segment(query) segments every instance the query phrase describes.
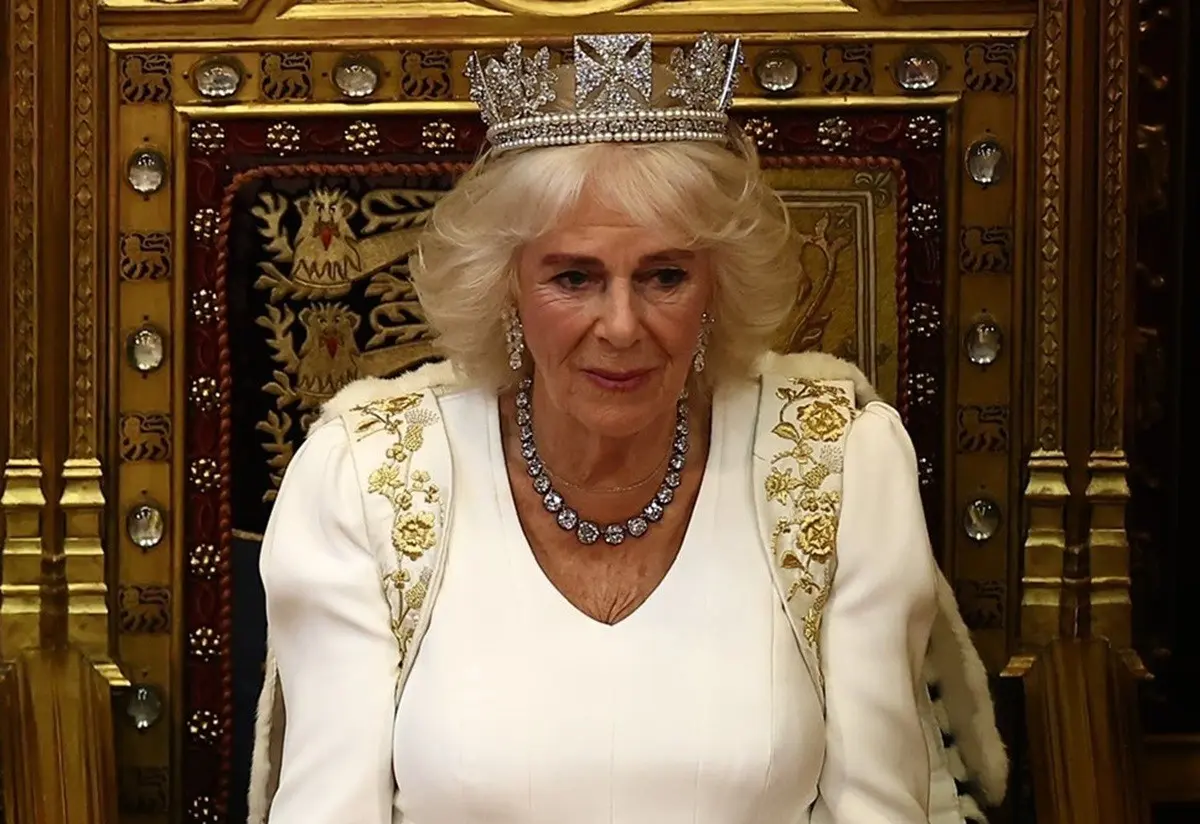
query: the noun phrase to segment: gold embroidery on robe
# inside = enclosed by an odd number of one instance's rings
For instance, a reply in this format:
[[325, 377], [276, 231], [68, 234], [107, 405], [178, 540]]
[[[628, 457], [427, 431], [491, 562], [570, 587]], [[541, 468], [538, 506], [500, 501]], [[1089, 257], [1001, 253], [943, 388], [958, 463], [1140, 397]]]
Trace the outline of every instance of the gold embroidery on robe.
[[412, 460], [424, 443], [424, 429], [439, 422], [437, 413], [422, 404], [423, 394], [413, 393], [374, 401], [353, 409], [362, 416], [356, 427], [356, 435], [361, 438], [382, 431], [396, 439], [387, 450], [385, 462], [369, 474], [367, 492], [385, 497], [391, 505], [394, 515], [390, 532], [394, 567], [384, 570], [382, 579], [392, 616], [392, 630], [399, 646], [401, 663], [405, 663], [429, 588], [433, 563], [427, 552], [437, 546], [445, 525], [441, 491], [426, 471], [413, 468]]
[[778, 516], [771, 533], [771, 551], [787, 585], [786, 598], [789, 603], [800, 593], [812, 600], [802, 619], [804, 637], [820, 661], [819, 639], [822, 616], [830, 594], [836, 568], [836, 548], [844, 438], [847, 427], [856, 414], [852, 396], [837, 384], [794, 378], [776, 390], [776, 396], [782, 403], [772, 433], [784, 444], [784, 450], [773, 455], [764, 484], [765, 499], [783, 505], [774, 507]]

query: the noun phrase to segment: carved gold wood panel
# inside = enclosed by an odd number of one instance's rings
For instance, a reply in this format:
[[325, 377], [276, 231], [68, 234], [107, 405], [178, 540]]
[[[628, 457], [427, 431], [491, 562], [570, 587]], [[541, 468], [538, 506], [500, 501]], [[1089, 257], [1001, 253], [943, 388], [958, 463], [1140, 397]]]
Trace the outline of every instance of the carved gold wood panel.
[[[935, 534], [990, 665], [1013, 653], [1019, 588], [1024, 641], [1039, 643], [1057, 631], [1069, 465], [1092, 475], [1090, 536], [1070, 531], [1101, 560], [1109, 631], [1124, 624], [1122, 401], [1125, 166], [1131, 0], [1101, 0], [1095, 44], [1073, 2], [835, 0], [776, 4], [707, 0], [649, 3], [498, 0], [477, 3], [107, 0], [71, 0], [69, 15], [46, 15], [47, 2], [17, 0], [6, 9], [7, 94], [13, 102], [4, 203], [9, 426], [5, 469], [4, 656], [36, 636], [40, 574], [43, 527], [65, 512], [75, 642], [104, 648], [102, 612], [111, 607], [119, 654], [132, 679], [160, 687], [159, 703], [168, 721], [139, 732], [122, 726], [122, 797], [126, 815], [154, 821], [175, 801], [189, 820], [210, 820], [236, 791], [218, 769], [206, 790], [184, 793], [177, 778], [184, 762], [227, 747], [232, 725], [220, 696], [236, 686], [225, 668], [229, 603], [183, 597], [231, 574], [229, 545], [186, 541], [193, 517], [233, 541], [222, 507], [221, 428], [211, 442], [190, 440], [189, 417], [227, 402], [219, 363], [193, 364], [190, 343], [209, 333], [221, 348], [220, 306], [194, 282], [206, 263], [192, 252], [228, 234], [219, 190], [215, 207], [190, 203], [191, 160], [211, 151], [213, 185], [238, 172], [240, 124], [256, 119], [278, 126], [260, 137], [275, 152], [326, 150], [338, 160], [370, 164], [404, 132], [422, 163], [466, 147], [458, 118], [469, 117], [458, 72], [466, 43], [492, 48], [508, 35], [536, 32], [560, 47], [586, 11], [590, 29], [753, 30], [754, 61], [782, 46], [800, 59], [796, 91], [768, 97], [749, 85], [743, 114], [764, 121], [760, 136], [841, 156], [888, 144], [867, 121], [903, 123], [895, 142], [937, 140], [942, 164], [934, 187], [903, 169], [912, 199], [897, 215], [896, 268], [897, 329], [870, 329], [842, 292], [825, 328], [868, 361], [893, 339], [912, 356], [895, 358], [896, 401], [945, 435], [922, 467], [935, 503]], [[36, 310], [61, 288], [68, 302], [63, 391], [43, 393], [35, 384], [44, 355], [35, 331], [56, 320]], [[868, 274], [891, 246], [887, 232], [849, 235], [838, 268], [841, 287], [854, 272], [856, 300], [883, 294]], [[382, 67], [380, 90], [349, 105], [330, 84], [341, 57], [367, 51]], [[894, 68], [912, 46], [928, 47], [943, 73], [931, 95], [906, 95], [895, 83]], [[202, 101], [193, 85], [202, 60], [229, 55], [245, 72], [230, 100]], [[983, 188], [965, 179], [966, 149], [990, 137], [1007, 153], [1009, 172]], [[936, 257], [945, 289], [937, 302], [901, 299], [905, 272], [921, 272], [920, 256]], [[999, 358], [984, 368], [963, 356], [968, 328], [990, 318], [1003, 334]], [[965, 505], [987, 497], [1000, 508], [996, 535], [977, 544], [963, 536]], [[69, 461], [62, 467], [41, 465], [46, 414], [67, 420]], [[138, 149], [159, 152], [165, 168], [141, 161], [138, 176], [165, 175], [163, 189], [142, 195], [126, 186], [127, 162]], [[62, 251], [42, 244], [38, 226], [57, 197], [70, 224]], [[298, 351], [316, 331], [336, 332], [338, 316], [310, 312], [291, 334]], [[216, 698], [180, 692], [192, 666], [216, 672]], [[42, 110], [63, 113], [72, 140], [47, 143]], [[161, 341], [164, 362], [141, 373], [128, 365], [127, 341], [137, 331], [137, 356], [154, 358]], [[47, 102], [46, 83], [61, 82], [37, 67], [71, 65], [60, 86], [67, 105]], [[116, 580], [106, 598], [99, 535], [105, 522]], [[1019, 469], [1029, 446], [1027, 532], [1019, 521]], [[309, 124], [336, 114], [347, 119], [313, 147]], [[42, 477], [64, 480], [62, 502], [42, 499]], [[1094, 88], [1069, 66], [1081, 60], [1099, 67]], [[216, 492], [213, 508], [183, 506], [185, 496]], [[904, 369], [922, 361], [921, 347], [936, 353], [938, 369]], [[105, 406], [104, 348], [116, 388]], [[991, 530], [987, 508], [972, 513], [971, 528]], [[1081, 344], [1079, 332], [1095, 318], [1098, 340]], [[139, 529], [144, 548], [129, 540], [127, 525]], [[97, 456], [108, 458], [103, 486]], [[161, 543], [146, 537], [161, 525]]]

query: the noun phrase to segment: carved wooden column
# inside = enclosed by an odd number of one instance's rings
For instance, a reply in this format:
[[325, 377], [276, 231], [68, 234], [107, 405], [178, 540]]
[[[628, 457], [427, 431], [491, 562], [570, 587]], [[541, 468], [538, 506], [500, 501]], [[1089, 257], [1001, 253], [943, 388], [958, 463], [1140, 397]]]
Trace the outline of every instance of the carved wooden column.
[[1012, 660], [1007, 673], [1023, 675], [1038, 819], [1061, 824], [1131, 824], [1150, 820], [1141, 777], [1142, 761], [1135, 679], [1145, 672], [1131, 648], [1130, 571], [1124, 515], [1128, 491], [1123, 443], [1126, 312], [1130, 53], [1133, 0], [1043, 0], [1037, 138], [1040, 149], [1037, 199], [1041, 232], [1036, 247], [1033, 433], [1036, 445], [1029, 462], [1028, 515], [1022, 606], [1022, 654]]
[[1038, 76], [1033, 147], [1037, 153], [1035, 189], [1034, 272], [1031, 291], [1034, 314], [1032, 345], [1033, 449], [1028, 461], [1028, 481], [1024, 492], [1028, 522], [1023, 557], [1021, 616], [1021, 638], [1026, 650], [1012, 659], [1005, 674], [1022, 676], [1033, 662], [1028, 650], [1049, 642], [1058, 632], [1062, 592], [1063, 561], [1066, 548], [1066, 511], [1069, 494], [1063, 431], [1064, 405], [1063, 316], [1067, 271], [1068, 133], [1068, 73], [1072, 15], [1069, 0], [1043, 0], [1038, 30], [1039, 46], [1035, 65]]
[[17, 0], [7, 6], [8, 97], [12, 105], [7, 153], [7, 196], [3, 203], [5, 237], [2, 243], [8, 320], [3, 351], [8, 355], [7, 406], [8, 449], [5, 457], [3, 494], [0, 500], [5, 520], [0, 597], [0, 657], [7, 661], [18, 650], [38, 644], [41, 603], [42, 524], [45, 499], [42, 489], [43, 471], [39, 437], [41, 425], [38, 390], [39, 340], [38, 308], [41, 239], [38, 218], [40, 176], [38, 103], [42, 89], [38, 70], [44, 21], [37, 0]]
[[1099, 27], [1101, 79], [1097, 104], [1100, 122], [1100, 186], [1097, 221], [1096, 356], [1092, 450], [1088, 459], [1089, 482], [1086, 491], [1088, 510], [1087, 538], [1092, 628], [1121, 651], [1133, 671], [1141, 677], [1146, 671], [1132, 647], [1130, 552], [1124, 515], [1129, 497], [1128, 463], [1124, 449], [1126, 378], [1129, 366], [1126, 344], [1131, 318], [1128, 308], [1129, 238], [1130, 95], [1133, 0], [1102, 0]]
[[5, 519], [0, 596], [0, 709], [8, 824], [97, 824], [115, 820], [115, 778], [110, 689], [124, 680], [110, 658], [105, 556], [100, 536], [104, 521], [97, 407], [101, 383], [97, 275], [100, 258], [94, 215], [103, 199], [98, 180], [96, 107], [101, 78], [95, 0], [18, 0], [6, 5], [7, 94], [13, 105], [4, 163], [7, 174], [3, 227], [6, 329], [8, 433], [2, 505]]

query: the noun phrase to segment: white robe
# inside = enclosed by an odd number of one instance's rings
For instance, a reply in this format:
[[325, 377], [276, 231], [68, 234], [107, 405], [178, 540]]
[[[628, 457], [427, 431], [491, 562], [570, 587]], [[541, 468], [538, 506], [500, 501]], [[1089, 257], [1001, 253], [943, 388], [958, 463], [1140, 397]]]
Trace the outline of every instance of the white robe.
[[[927, 545], [911, 444], [895, 411], [879, 403], [868, 403], [849, 426], [836, 462], [843, 467], [836, 541], [837, 569], [819, 627], [819, 692], [824, 699], [823, 739], [809, 744], [821, 767], [813, 821], [851, 824], [960, 821], [974, 804], [955, 795], [952, 779], [973, 777], [992, 800], [1002, 795], [1007, 764], [995, 728], [985, 677]], [[372, 523], [367, 488], [379, 482], [354, 446], [358, 434], [339, 422], [347, 411], [411, 389], [384, 380], [354, 384], [332, 408], [290, 465], [264, 544], [262, 564], [274, 666], [265, 689], [251, 800], [251, 821], [263, 820], [270, 802], [270, 824], [379, 823], [404, 820], [394, 772], [398, 741], [394, 728], [397, 694], [411, 672], [445, 566], [424, 570], [420, 581], [407, 581], [400, 602], [380, 596], [380, 546], [395, 546], [394, 524]], [[975, 762], [970, 777], [955, 752], [944, 751], [924, 687], [932, 667], [937, 668], [952, 730]], [[830, 357], [790, 356], [766, 365], [765, 373], [801, 373], [818, 380], [831, 370], [856, 380], [859, 404], [871, 398], [864, 380]], [[287, 708], [282, 753], [271, 754], [271, 733], [280, 733], [282, 704]], [[445, 490], [429, 497], [427, 512], [443, 512]], [[482, 644], [487, 642], [488, 616], [478, 616]], [[443, 442], [469, 442], [472, 433], [456, 432]], [[436, 392], [450, 405], [464, 389]], [[414, 518], [407, 528], [419, 530], [424, 521]], [[616, 822], [641, 822], [635, 814]]]

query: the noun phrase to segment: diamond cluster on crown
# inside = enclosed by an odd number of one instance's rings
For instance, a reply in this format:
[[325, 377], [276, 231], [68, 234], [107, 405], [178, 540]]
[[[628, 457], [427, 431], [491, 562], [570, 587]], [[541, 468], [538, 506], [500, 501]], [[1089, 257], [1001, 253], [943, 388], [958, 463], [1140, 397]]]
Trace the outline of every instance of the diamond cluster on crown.
[[[644, 142], [694, 140], [725, 142], [728, 110], [735, 90], [742, 58], [740, 41], [724, 44], [717, 36], [705, 33], [688, 48], [675, 48], [665, 68], [673, 81], [665, 92], [672, 105], [655, 105], [652, 42], [649, 34], [579, 35], [574, 38], [574, 63], [557, 70], [550, 66], [550, 51], [544, 47], [528, 58], [519, 44], [511, 43], [500, 57], [483, 60], [473, 53], [466, 68], [472, 98], [479, 107], [494, 151], [520, 148], [602, 142]], [[574, 107], [555, 107], [560, 73], [569, 73], [574, 68]]]

